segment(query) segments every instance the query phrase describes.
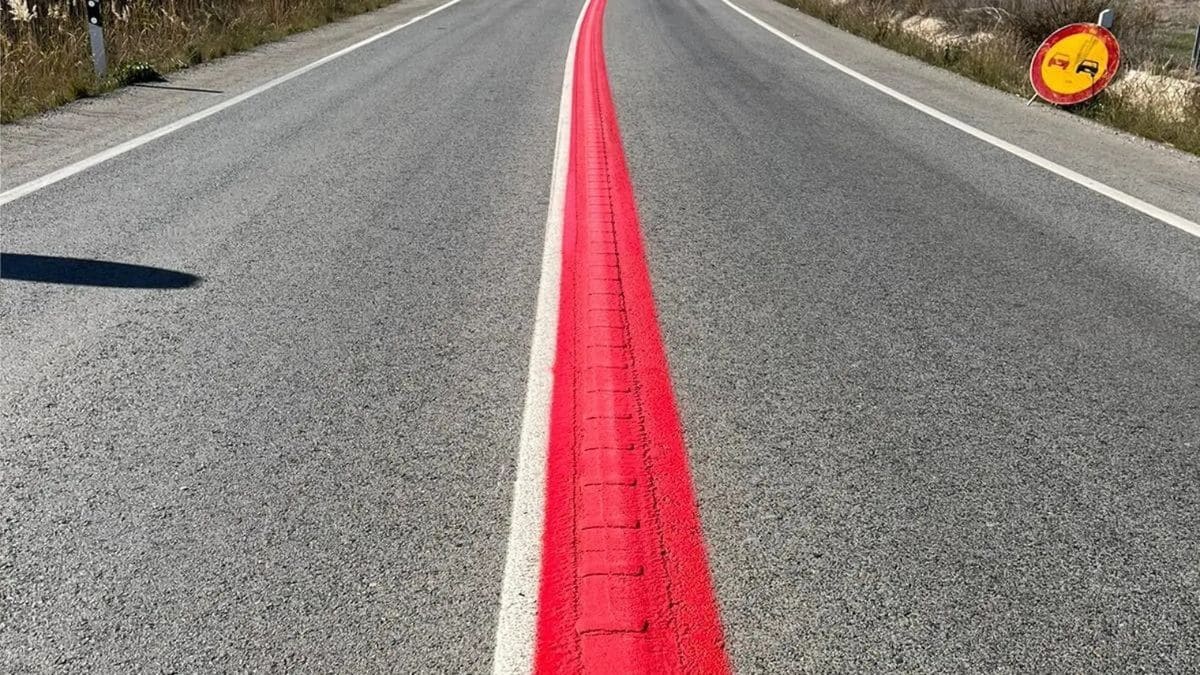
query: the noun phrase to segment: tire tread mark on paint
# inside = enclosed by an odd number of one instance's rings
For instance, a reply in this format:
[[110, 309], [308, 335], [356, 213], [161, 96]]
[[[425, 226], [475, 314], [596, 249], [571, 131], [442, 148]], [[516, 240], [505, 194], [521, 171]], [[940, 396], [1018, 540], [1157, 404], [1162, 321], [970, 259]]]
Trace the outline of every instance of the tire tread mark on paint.
[[551, 411], [542, 574], [539, 604], [535, 669], [539, 672], [726, 673], [729, 668], [707, 565], [686, 455], [656, 318], [631, 185], [623, 153], [603, 57], [602, 34], [603, 0], [593, 0], [583, 21], [576, 54], [571, 146], [564, 213], [560, 308]]

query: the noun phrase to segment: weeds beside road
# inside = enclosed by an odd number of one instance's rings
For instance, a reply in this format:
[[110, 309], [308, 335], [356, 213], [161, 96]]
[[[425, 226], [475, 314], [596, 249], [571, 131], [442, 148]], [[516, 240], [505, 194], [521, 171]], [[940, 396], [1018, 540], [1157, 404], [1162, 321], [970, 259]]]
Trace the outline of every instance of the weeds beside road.
[[103, 4], [110, 76], [102, 80], [93, 74], [83, 0], [0, 0], [4, 10], [0, 15], [0, 121], [8, 122], [55, 107], [77, 98], [91, 96], [154, 73], [165, 73], [249, 48], [346, 17], [392, 4], [398, 0], [108, 0]]
[[1091, 101], [1072, 108], [1075, 112], [1109, 125], [1154, 140], [1168, 143], [1188, 152], [1200, 155], [1200, 88], [1181, 87], [1173, 100], [1160, 90], [1173, 81], [1158, 75], [1169, 73], [1185, 77], [1175, 49], [1164, 40], [1164, 20], [1155, 6], [1132, 0], [778, 0], [808, 14], [894, 50], [953, 71], [999, 89], [1027, 97], [1034, 95], [1028, 80], [1029, 62], [1038, 44], [1055, 29], [1068, 23], [1093, 21], [1104, 8], [1115, 8], [1117, 19], [1115, 31], [1123, 51], [1122, 74], [1137, 69], [1142, 75], [1114, 85]]
[[[1094, 20], [1102, 8], [1116, 9], [1116, 32], [1124, 50], [1122, 72], [1138, 71], [1088, 103], [1075, 107], [1077, 113], [1130, 132], [1200, 155], [1200, 87], [1182, 87], [1168, 106], [1159, 90], [1175, 81], [1158, 76], [1180, 70], [1180, 40], [1189, 21], [1200, 21], [1200, 11], [1176, 8], [1176, 0], [1162, 0], [1151, 6], [1146, 0], [779, 0], [820, 19], [885, 46], [1018, 95], [1033, 95], [1027, 78], [1028, 62], [1038, 43], [1054, 29], [1067, 23]], [[111, 76], [100, 80], [92, 72], [83, 0], [0, 0], [0, 121], [8, 122], [128, 83], [239, 51], [335, 20], [391, 4], [398, 0], [106, 0], [105, 29]]]

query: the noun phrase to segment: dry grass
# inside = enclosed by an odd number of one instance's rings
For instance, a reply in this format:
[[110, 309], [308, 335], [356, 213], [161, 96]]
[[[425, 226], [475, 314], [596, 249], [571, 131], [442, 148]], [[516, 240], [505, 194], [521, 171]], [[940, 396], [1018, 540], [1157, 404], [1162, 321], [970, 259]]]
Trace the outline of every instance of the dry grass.
[[338, 19], [391, 4], [397, 0], [109, 0], [104, 3], [105, 31], [111, 76], [102, 80], [93, 75], [83, 0], [0, 0], [0, 120], [7, 122], [48, 109], [71, 100], [107, 91], [130, 80], [166, 72], [239, 51]]
[[[895, 50], [948, 69], [994, 87], [1026, 97], [1033, 95], [1028, 79], [1029, 61], [1041, 40], [1057, 28], [1068, 23], [1094, 20], [1102, 9], [1114, 8], [1118, 20], [1114, 28], [1123, 48], [1123, 69], [1137, 68], [1160, 73], [1167, 62], [1157, 39], [1161, 22], [1151, 4], [1133, 0], [779, 0], [820, 19]], [[1166, 111], [1153, 104], [1153, 92], [1139, 92], [1130, 87], [1105, 91], [1091, 101], [1073, 108], [1074, 112], [1121, 129], [1200, 155], [1200, 96], [1194, 96], [1177, 110]], [[913, 16], [932, 16], [944, 21], [948, 29], [963, 39], [937, 42], [902, 29], [901, 20]], [[990, 39], [977, 39], [985, 33]]]

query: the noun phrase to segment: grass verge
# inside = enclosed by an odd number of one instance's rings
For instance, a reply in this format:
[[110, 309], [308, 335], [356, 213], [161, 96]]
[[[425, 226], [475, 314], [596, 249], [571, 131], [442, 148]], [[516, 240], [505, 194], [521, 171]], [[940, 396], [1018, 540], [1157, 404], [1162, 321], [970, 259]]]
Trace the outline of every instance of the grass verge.
[[399, 0], [104, 0], [103, 6], [110, 76], [102, 79], [93, 74], [83, 0], [0, 0], [0, 113], [0, 122], [8, 123], [61, 105], [75, 99], [93, 96], [132, 82], [158, 79], [163, 74], [270, 42], [337, 20], [392, 4]]
[[[842, 29], [896, 51], [957, 73], [998, 89], [1025, 97], [1034, 95], [1028, 79], [1029, 62], [1039, 40], [1058, 26], [1077, 21], [1094, 20], [1095, 14], [1079, 16], [1080, 10], [1060, 16], [1047, 12], [1036, 25], [1014, 25], [998, 13], [982, 31], [977, 28], [963, 39], [941, 40], [904, 30], [903, 20], [929, 10], [928, 5], [918, 9], [910, 3], [873, 0], [777, 0]], [[1090, 101], [1070, 108], [1072, 112], [1136, 135], [1168, 144], [1200, 156], [1200, 89], [1181, 94], [1185, 99], [1168, 106], [1160, 104], [1159, 80], [1144, 80], [1111, 87]], [[1119, 24], [1116, 33], [1131, 61], [1152, 71], [1152, 50], [1141, 37], [1150, 34], [1149, 24], [1153, 22], [1153, 14], [1132, 6], [1126, 16], [1137, 20], [1130, 28], [1128, 44]], [[962, 15], [970, 15], [970, 8], [953, 8]]]

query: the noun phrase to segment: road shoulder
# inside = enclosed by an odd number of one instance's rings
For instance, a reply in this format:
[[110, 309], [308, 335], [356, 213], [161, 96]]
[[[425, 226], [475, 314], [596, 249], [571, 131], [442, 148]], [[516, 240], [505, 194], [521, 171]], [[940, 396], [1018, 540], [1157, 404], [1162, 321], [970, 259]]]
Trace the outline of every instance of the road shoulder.
[[438, 0], [408, 0], [379, 10], [357, 16], [217, 60], [171, 73], [168, 82], [129, 86], [102, 96], [75, 101], [55, 110], [6, 125], [0, 131], [0, 182], [5, 190], [20, 185], [123, 142], [210, 107], [438, 6]]
[[[736, 0], [740, 7], [804, 44], [858, 72], [983, 131], [1192, 221], [1200, 221], [1200, 191], [1196, 187], [1196, 176], [1200, 174], [1200, 158], [1127, 134], [1040, 104], [1028, 107], [1021, 99], [874, 44], [772, 0]], [[778, 41], [781, 48], [794, 49], [764, 31], [764, 38]]]

